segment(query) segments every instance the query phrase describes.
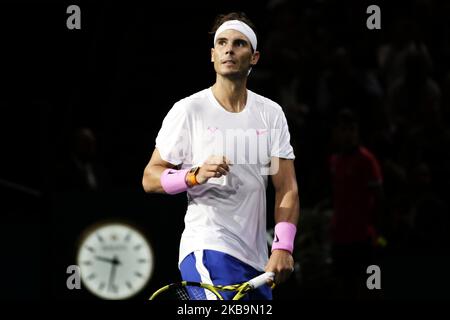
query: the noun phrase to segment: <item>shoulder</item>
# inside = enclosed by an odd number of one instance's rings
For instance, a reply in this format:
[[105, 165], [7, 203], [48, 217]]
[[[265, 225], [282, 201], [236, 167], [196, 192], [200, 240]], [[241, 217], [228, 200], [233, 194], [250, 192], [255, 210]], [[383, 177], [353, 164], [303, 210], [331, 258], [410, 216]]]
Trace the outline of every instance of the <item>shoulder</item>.
[[193, 94], [178, 101], [174, 104], [173, 109], [175, 109], [180, 112], [183, 112], [187, 114], [198, 111], [200, 108], [204, 106], [207, 99], [208, 99], [207, 90], [209, 89], [204, 89]]
[[365, 163], [369, 163], [375, 165], [379, 165], [378, 161], [375, 155], [369, 150], [365, 147], [364, 146], [360, 146], [359, 151], [360, 156], [363, 160]]
[[373, 153], [365, 147], [364, 146], [360, 146], [359, 149], [360, 156], [366, 159], [373, 160], [371, 159], [376, 159]]
[[256, 93], [249, 90], [248, 90], [253, 96], [255, 106], [259, 109], [259, 110], [269, 112], [275, 114], [282, 114], [284, 113], [282, 107], [276, 102], [272, 100], [271, 99]]

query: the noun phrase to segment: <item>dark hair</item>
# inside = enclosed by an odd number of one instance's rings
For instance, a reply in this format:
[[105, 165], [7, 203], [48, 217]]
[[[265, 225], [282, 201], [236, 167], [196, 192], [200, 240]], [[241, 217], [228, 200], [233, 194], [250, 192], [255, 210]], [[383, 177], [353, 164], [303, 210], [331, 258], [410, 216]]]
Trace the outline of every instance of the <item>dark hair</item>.
[[232, 13], [218, 15], [215, 19], [210, 34], [215, 34], [215, 33], [220, 26], [225, 22], [231, 20], [238, 20], [243, 22], [249, 26], [255, 33], [257, 36], [257, 32], [254, 24], [247, 16], [244, 12], [230, 12]]
[[356, 114], [351, 110], [347, 108], [345, 108], [338, 111], [336, 118], [336, 124], [342, 126], [348, 127], [349, 126], [358, 126], [358, 118]]

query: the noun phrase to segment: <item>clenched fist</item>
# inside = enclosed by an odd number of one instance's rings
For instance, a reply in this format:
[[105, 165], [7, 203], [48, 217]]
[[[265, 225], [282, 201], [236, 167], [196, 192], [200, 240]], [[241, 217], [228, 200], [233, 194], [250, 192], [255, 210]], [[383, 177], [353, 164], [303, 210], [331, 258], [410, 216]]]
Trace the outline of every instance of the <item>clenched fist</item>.
[[229, 160], [224, 156], [218, 156], [212, 155], [203, 163], [198, 172], [196, 176], [196, 179], [199, 184], [203, 184], [207, 182], [211, 178], [218, 178], [222, 176], [227, 174], [230, 170], [231, 165]]

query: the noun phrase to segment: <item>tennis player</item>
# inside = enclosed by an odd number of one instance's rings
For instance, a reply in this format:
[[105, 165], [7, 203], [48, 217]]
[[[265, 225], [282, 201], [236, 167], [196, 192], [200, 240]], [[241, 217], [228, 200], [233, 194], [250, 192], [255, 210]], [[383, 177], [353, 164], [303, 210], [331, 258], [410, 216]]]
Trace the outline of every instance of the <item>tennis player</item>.
[[[244, 282], [266, 271], [275, 272], [275, 283], [283, 283], [293, 271], [294, 263], [292, 255], [299, 213], [299, 199], [293, 161], [294, 155], [286, 118], [281, 107], [276, 103], [247, 89], [247, 79], [253, 66], [257, 64], [260, 54], [257, 50], [257, 37], [254, 26], [244, 13], [230, 13], [216, 17], [213, 29], [214, 39], [211, 57], [216, 74], [216, 81], [212, 86], [175, 103], [164, 119], [156, 140], [156, 146], [143, 174], [143, 186], [146, 192], [175, 194], [187, 191], [188, 201], [184, 231], [181, 237], [179, 256], [179, 267], [183, 280], [208, 283], [216, 285], [226, 285]], [[266, 189], [269, 175], [271, 176], [275, 191], [275, 233], [269, 259], [266, 229]], [[263, 286], [249, 295], [249, 299], [272, 299], [272, 294], [269, 286]], [[205, 294], [204, 299], [215, 299], [212, 295]]]

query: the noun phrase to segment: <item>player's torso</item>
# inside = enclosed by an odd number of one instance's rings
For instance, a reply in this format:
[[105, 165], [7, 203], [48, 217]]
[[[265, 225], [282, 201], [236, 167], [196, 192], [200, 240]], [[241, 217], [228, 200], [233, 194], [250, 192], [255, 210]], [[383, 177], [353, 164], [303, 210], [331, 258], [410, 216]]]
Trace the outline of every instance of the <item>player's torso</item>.
[[195, 165], [202, 165], [208, 157], [212, 155], [227, 157], [232, 164], [230, 181], [234, 179], [237, 185], [242, 184], [249, 188], [249, 192], [256, 188], [265, 187], [270, 160], [271, 138], [270, 117], [251, 95], [244, 110], [238, 113], [228, 112], [206, 93], [190, 102], [188, 108], [190, 152], [188, 161]]

